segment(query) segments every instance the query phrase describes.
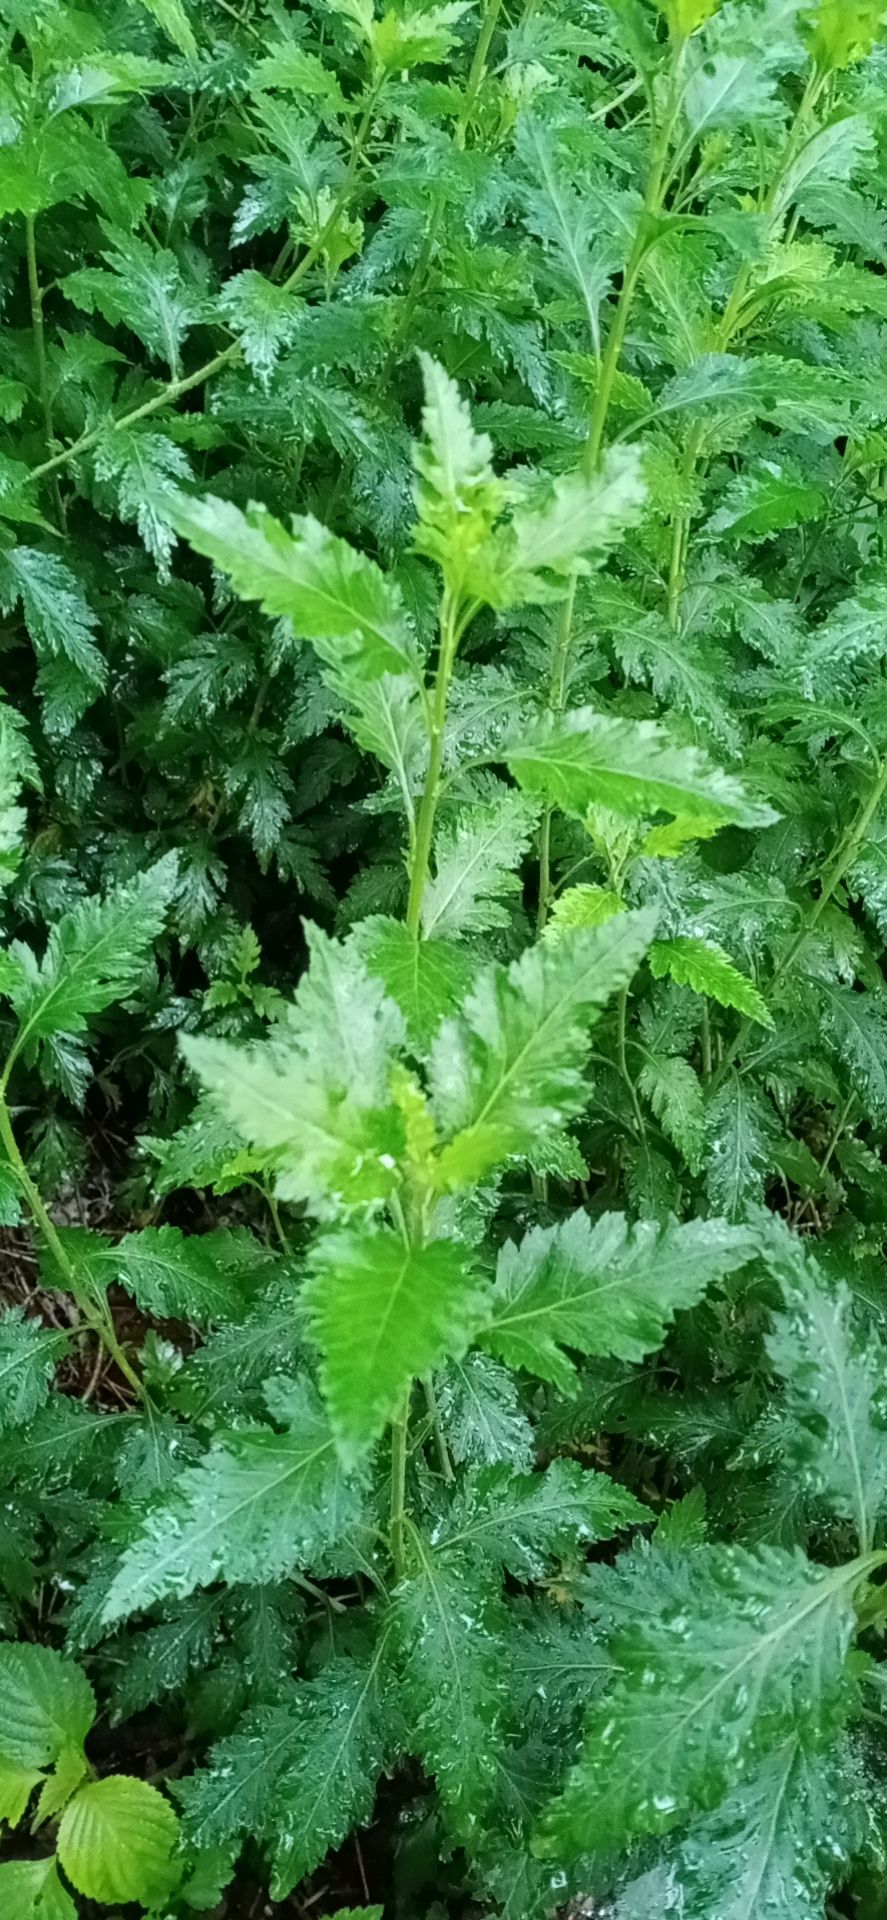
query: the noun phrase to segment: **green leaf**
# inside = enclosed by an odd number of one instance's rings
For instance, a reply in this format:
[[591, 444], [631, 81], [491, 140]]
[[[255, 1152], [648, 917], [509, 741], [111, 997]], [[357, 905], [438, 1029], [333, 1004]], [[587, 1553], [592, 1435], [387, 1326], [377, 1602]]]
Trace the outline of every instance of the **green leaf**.
[[733, 479], [724, 490], [720, 504], [708, 522], [708, 534], [730, 533], [734, 540], [749, 541], [768, 539], [776, 532], [817, 518], [825, 508], [826, 496], [823, 490], [805, 480], [801, 471], [786, 463], [768, 460], [747, 469]]
[[883, 1392], [887, 1353], [874, 1328], [858, 1314], [851, 1291], [844, 1282], [829, 1286], [816, 1261], [786, 1233], [766, 1236], [761, 1251], [780, 1284], [786, 1311], [776, 1317], [766, 1343], [772, 1364], [784, 1383], [780, 1448], [787, 1467], [813, 1495], [840, 1517], [854, 1522], [862, 1552], [870, 1545], [874, 1526], [887, 1498], [887, 1426], [884, 1421]]
[[29, 949], [15, 941], [9, 951], [20, 970], [20, 976], [7, 991], [20, 1021], [14, 1049], [33, 1062], [41, 1046], [58, 1034], [79, 1034], [86, 1029], [88, 1017], [130, 994], [137, 986], [154, 942], [163, 927], [166, 910], [175, 886], [177, 866], [175, 855], [168, 855], [134, 879], [111, 890], [103, 901], [92, 899], [78, 905], [53, 925], [42, 961], [38, 963]]
[[45, 1403], [58, 1361], [69, 1349], [65, 1333], [24, 1316], [21, 1308], [8, 1308], [0, 1317], [0, 1433], [25, 1425]]
[[53, 1855], [34, 1861], [10, 1861], [0, 1864], [0, 1900], [8, 1920], [77, 1920], [75, 1903], [59, 1878]]
[[645, 1220], [632, 1227], [621, 1213], [605, 1214], [595, 1222], [581, 1210], [553, 1228], [534, 1227], [519, 1243], [506, 1242], [499, 1255], [491, 1322], [483, 1337], [485, 1346], [510, 1365], [551, 1381], [568, 1394], [578, 1386], [575, 1366], [564, 1349], [636, 1362], [661, 1345], [675, 1312], [698, 1303], [711, 1283], [727, 1276], [750, 1257], [754, 1243], [748, 1234], [717, 1219], [665, 1224]]
[[138, 1634], [129, 1634], [126, 1644], [126, 1656], [117, 1675], [113, 1692], [113, 1721], [117, 1724], [183, 1688], [192, 1672], [206, 1666], [216, 1645], [220, 1624], [220, 1602], [218, 1596], [199, 1595], [186, 1600], [174, 1608], [170, 1617]]
[[383, 1920], [383, 1910], [381, 1906], [373, 1906], [375, 1907], [356, 1909], [357, 1908], [341, 1909], [333, 1916], [331, 1920]]
[[202, 1327], [244, 1319], [250, 1304], [264, 1260], [260, 1246], [247, 1231], [218, 1230], [202, 1235], [186, 1235], [171, 1225], [130, 1233], [114, 1246], [105, 1250], [101, 1264], [114, 1269], [119, 1280], [133, 1296], [144, 1313], [163, 1318], [180, 1318]]
[[179, 1877], [179, 1864], [172, 1858], [178, 1835], [178, 1819], [171, 1805], [154, 1786], [121, 1774], [90, 1782], [79, 1789], [64, 1811], [58, 1833], [58, 1856], [66, 1875], [80, 1894], [105, 1903], [133, 1901], [153, 1907], [166, 1898]]
[[51, 733], [64, 736], [106, 685], [108, 668], [94, 637], [98, 622], [73, 572], [54, 555], [23, 545], [0, 553], [0, 609], [8, 614], [20, 603], [25, 624], [40, 662], [39, 688], [45, 699], [45, 724]]
[[638, 1089], [650, 1103], [653, 1112], [667, 1136], [678, 1148], [692, 1172], [698, 1171], [704, 1144], [706, 1118], [703, 1088], [698, 1076], [689, 1062], [676, 1055], [645, 1053], [638, 1077]]
[[459, 1017], [445, 1021], [435, 1042], [430, 1069], [435, 1114], [448, 1139], [440, 1158], [440, 1184], [456, 1187], [476, 1180], [492, 1167], [514, 1154], [528, 1155], [538, 1134], [561, 1126], [584, 1107], [589, 1093], [582, 1072], [589, 1048], [588, 1029], [610, 995], [629, 982], [654, 928], [650, 914], [622, 914], [602, 928], [578, 931], [557, 945], [531, 948], [507, 969], [494, 964], [479, 975]]
[[93, 1691], [79, 1668], [50, 1648], [28, 1644], [1, 1643], [0, 1648], [0, 1758], [18, 1768], [41, 1769], [55, 1762], [66, 1749], [81, 1749], [94, 1719], [96, 1709]]
[[669, 1887], [677, 1893], [685, 1920], [753, 1920], [764, 1914], [768, 1920], [821, 1920], [829, 1891], [844, 1881], [851, 1861], [865, 1851], [871, 1788], [853, 1751], [845, 1740], [823, 1753], [795, 1735], [776, 1748], [749, 1777], [740, 1779], [719, 1808], [697, 1821], [670, 1861]]
[[816, 433], [828, 437], [848, 429], [853, 401], [862, 397], [853, 377], [842, 370], [812, 366], [765, 353], [747, 358], [732, 354], [706, 354], [667, 383], [657, 400], [657, 417], [680, 410], [696, 414], [709, 406], [728, 419], [759, 418], [790, 431]]
[[662, 728], [650, 721], [632, 722], [585, 707], [560, 715], [546, 714], [503, 745], [503, 755], [520, 786], [547, 802], [583, 819], [592, 806], [603, 806], [632, 819], [661, 810], [719, 824], [732, 821], [745, 826], [764, 826], [776, 817], [767, 805], [749, 800], [739, 780], [712, 765], [699, 748], [673, 746]]
[[416, 660], [413, 638], [399, 589], [368, 556], [333, 534], [311, 515], [293, 518], [290, 533], [261, 506], [252, 506], [245, 514], [234, 505], [210, 495], [198, 501], [177, 494], [168, 516], [178, 532], [228, 574], [240, 598], [258, 601], [266, 613], [291, 620], [296, 636], [310, 640], [325, 663], [371, 681], [383, 674], [414, 673]]
[[423, 1247], [410, 1247], [395, 1232], [342, 1230], [316, 1241], [310, 1255], [311, 1275], [304, 1292], [310, 1327], [322, 1355], [321, 1386], [344, 1465], [354, 1464], [389, 1422], [399, 1416], [412, 1379], [425, 1376], [449, 1357], [461, 1358], [484, 1316], [485, 1296], [465, 1250], [454, 1241], [436, 1240]]
[[611, 1537], [613, 1533], [647, 1520], [649, 1511], [627, 1490], [606, 1477], [566, 1460], [555, 1460], [544, 1473], [516, 1474], [506, 1465], [473, 1469], [462, 1479], [444, 1520], [434, 1531], [435, 1553], [478, 1554], [498, 1560], [517, 1580], [528, 1582], [541, 1580], [549, 1566], [593, 1542]]
[[439, 938], [428, 941], [414, 938], [402, 922], [373, 915], [359, 924], [354, 938], [370, 974], [379, 981], [404, 1016], [410, 1041], [425, 1051], [444, 1017], [455, 1012], [470, 986], [473, 970], [471, 958], [453, 942]]
[[689, 620], [678, 634], [663, 613], [643, 605], [618, 581], [605, 574], [596, 584], [594, 598], [594, 626], [605, 634], [630, 684], [647, 684], [666, 709], [676, 707], [703, 724], [713, 738], [734, 754], [740, 745], [735, 716], [730, 703], [723, 655], [697, 623]]
[[177, 484], [192, 477], [187, 455], [167, 435], [143, 430], [126, 430], [117, 425], [100, 440], [94, 456], [96, 478], [111, 495], [115, 511], [122, 519], [134, 522], [145, 547], [156, 563], [161, 582], [168, 580], [175, 539], [169, 522], [168, 507]]
[[266, 390], [282, 350], [292, 341], [297, 329], [303, 303], [283, 286], [279, 286], [255, 269], [246, 269], [227, 281], [221, 290], [219, 304], [226, 321], [238, 336], [245, 360]]
[[611, 1684], [589, 1716], [584, 1749], [561, 1798], [550, 1809], [544, 1832], [545, 1850], [569, 1857], [593, 1848], [625, 1845], [636, 1834], [662, 1833], [683, 1822], [691, 1808], [710, 1805], [725, 1795], [739, 1765], [746, 1769], [798, 1732], [821, 1744], [838, 1732], [849, 1703], [846, 1659], [855, 1624], [853, 1595], [863, 1573], [859, 1562], [836, 1569], [815, 1567], [800, 1553], [720, 1546], [696, 1546], [687, 1558], [651, 1552], [617, 1576], [610, 1603], [618, 1621], [609, 1646], [615, 1669]]
[[815, 997], [819, 1002], [822, 1035], [834, 1053], [849, 1086], [854, 1089], [862, 1107], [877, 1125], [887, 1116], [887, 1000], [881, 992], [858, 993], [849, 987], [823, 981], [815, 984]]
[[590, 476], [579, 470], [559, 476], [530, 492], [525, 504], [520, 501], [502, 538], [494, 564], [501, 573], [494, 604], [505, 605], [552, 598], [554, 589], [546, 574], [568, 577], [573, 573], [587, 574], [592, 571], [592, 559], [602, 557], [638, 520], [647, 496], [638, 450], [626, 446], [608, 449], [600, 470]]
[[538, 812], [536, 806], [514, 790], [505, 788], [490, 802], [461, 809], [453, 825], [439, 830], [434, 845], [434, 873], [426, 885], [422, 908], [422, 924], [425, 938], [454, 938], [510, 925], [511, 915], [508, 902], [522, 891], [518, 868], [529, 847]]
[[413, 1525], [408, 1526], [408, 1573], [397, 1589], [392, 1610], [401, 1707], [411, 1731], [410, 1744], [432, 1775], [458, 1832], [470, 1836], [487, 1808], [496, 1786], [496, 1740], [508, 1691], [501, 1635], [505, 1620], [497, 1580], [488, 1567], [456, 1555], [449, 1563]]
[[304, 1380], [291, 1383], [270, 1404], [288, 1430], [281, 1434], [265, 1429], [245, 1429], [219, 1435], [202, 1464], [183, 1473], [171, 1497], [146, 1515], [139, 1534], [125, 1551], [107, 1597], [103, 1618], [109, 1624], [170, 1596], [184, 1596], [219, 1579], [257, 1583], [284, 1576], [300, 1565], [347, 1565], [353, 1556], [347, 1536], [362, 1523], [361, 1489], [337, 1470], [334, 1434], [315, 1390]]
[[207, 1765], [183, 1781], [180, 1791], [185, 1839], [202, 1849], [248, 1832], [258, 1839], [272, 1862], [271, 1898], [285, 1899], [297, 1883], [319, 1866], [330, 1848], [340, 1845], [353, 1829], [371, 1818], [378, 1777], [387, 1760], [391, 1730], [391, 1713], [385, 1686], [386, 1635], [384, 1630], [374, 1650], [364, 1658], [337, 1657], [327, 1662], [313, 1680], [283, 1685], [280, 1700], [247, 1714], [235, 1731], [212, 1748]]
[[567, 889], [553, 901], [543, 936], [549, 942], [560, 940], [563, 935], [579, 928], [601, 926], [624, 910], [620, 896], [613, 890], [595, 884], [583, 883]]
[[472, 1350], [460, 1361], [450, 1361], [436, 1382], [439, 1415], [451, 1456], [457, 1464], [488, 1465], [504, 1462], [516, 1473], [529, 1471], [534, 1461], [534, 1435], [527, 1416], [521, 1409], [517, 1384], [511, 1372], [482, 1350]]
[[263, 1152], [283, 1198], [302, 1200], [323, 1213], [333, 1195], [344, 1205], [360, 1205], [385, 1198], [397, 1184], [397, 1160], [404, 1146], [400, 1116], [390, 1104], [393, 1055], [403, 1038], [402, 1015], [361, 961], [357, 949], [329, 941], [315, 930], [308, 930], [313, 962], [300, 984], [289, 1019], [268, 1042], [249, 1050], [226, 1042], [197, 1038], [183, 1039], [183, 1051], [220, 1112], [248, 1145]]
[[778, 1130], [774, 1113], [763, 1091], [751, 1081], [732, 1072], [708, 1102], [706, 1120], [706, 1188], [710, 1202], [732, 1220], [742, 1219], [750, 1204], [763, 1198], [764, 1177], [774, 1166]]
[[652, 975], [658, 979], [668, 975], [679, 985], [690, 987], [696, 993], [709, 996], [723, 1006], [732, 1007], [763, 1026], [773, 1027], [773, 1019], [757, 987], [735, 967], [727, 954], [717, 944], [688, 936], [653, 941], [648, 957]]
[[194, 60], [197, 56], [197, 47], [187, 14], [181, 0], [139, 0], [139, 2], [186, 57]]
[[85, 267], [66, 275], [60, 283], [67, 298], [88, 314], [98, 310], [110, 324], [120, 324], [131, 329], [152, 354], [166, 362], [174, 379], [180, 374], [180, 350], [189, 331], [201, 316], [201, 298], [195, 288], [187, 283], [173, 250], [150, 245], [133, 235], [116, 230], [109, 231], [110, 246], [103, 256], [107, 267]]
[[611, 272], [620, 262], [600, 235], [592, 203], [585, 200], [561, 167], [550, 130], [541, 119], [524, 112], [519, 123], [518, 152], [539, 187], [523, 191], [524, 214], [531, 229], [545, 245], [545, 268], [550, 274], [554, 263], [559, 278], [577, 291], [592, 342], [600, 346], [599, 308], [608, 288]]

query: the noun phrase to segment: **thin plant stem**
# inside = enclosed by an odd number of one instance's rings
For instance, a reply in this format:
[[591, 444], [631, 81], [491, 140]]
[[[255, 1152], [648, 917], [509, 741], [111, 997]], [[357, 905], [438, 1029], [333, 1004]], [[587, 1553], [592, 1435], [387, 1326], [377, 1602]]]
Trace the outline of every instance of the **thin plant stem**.
[[29, 1173], [18, 1146], [5, 1098], [0, 1098], [0, 1138], [34, 1221], [61, 1274], [82, 1319], [96, 1334], [124, 1377], [140, 1400], [147, 1402], [148, 1397], [144, 1383], [130, 1362], [118, 1340], [109, 1309], [98, 1304], [82, 1286], [77, 1273], [57, 1230], [48, 1214], [41, 1195]]
[[624, 987], [618, 996], [617, 1007], [617, 1054], [620, 1073], [629, 1093], [638, 1133], [642, 1141], [646, 1136], [646, 1126], [634, 1082], [627, 1061], [626, 1043], [628, 990]]
[[391, 1555], [397, 1579], [402, 1578], [405, 1568], [406, 1471], [410, 1394], [408, 1390], [398, 1416], [392, 1424], [391, 1441], [391, 1475], [389, 1541]]
[[[549, 688], [549, 705], [555, 713], [562, 712], [565, 700], [566, 678], [572, 635], [573, 614], [578, 576], [574, 573], [571, 577], [565, 598], [561, 606], [552, 658]], [[539, 846], [539, 883], [537, 913], [537, 934], [542, 932], [546, 923], [551, 897], [550, 850], [551, 827], [553, 808], [545, 807], [540, 825]]]
[[703, 998], [700, 1038], [702, 1073], [704, 1079], [709, 1079], [712, 1072], [712, 1048], [709, 1012], [707, 999]]
[[439, 656], [429, 723], [430, 750], [428, 767], [418, 816], [411, 868], [406, 924], [410, 933], [417, 937], [420, 931], [422, 906], [427, 879], [439, 790], [449, 685], [461, 630], [454, 601], [449, 589], [445, 588], [441, 603]]
[[[32, 329], [39, 395], [44, 425], [44, 438], [47, 457], [51, 457], [55, 438], [53, 417], [48, 378], [43, 311], [43, 294], [39, 276], [36, 247], [36, 228], [34, 215], [27, 215], [25, 219], [26, 253]], [[66, 513], [58, 483], [54, 479], [53, 488], [59, 528], [64, 533], [66, 529]]]
[[443, 1480], [448, 1484], [454, 1484], [455, 1476], [445, 1436], [441, 1424], [438, 1404], [432, 1377], [428, 1375], [422, 1383]]

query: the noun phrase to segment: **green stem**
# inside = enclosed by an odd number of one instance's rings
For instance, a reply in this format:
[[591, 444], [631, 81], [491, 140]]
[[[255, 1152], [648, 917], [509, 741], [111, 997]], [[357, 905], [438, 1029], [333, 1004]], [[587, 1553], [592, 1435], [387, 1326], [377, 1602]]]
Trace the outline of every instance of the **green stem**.
[[73, 1264], [45, 1207], [41, 1196], [28, 1171], [18, 1146], [5, 1098], [0, 1098], [0, 1138], [34, 1220], [74, 1300], [82, 1319], [92, 1328], [138, 1397], [147, 1403], [148, 1396], [143, 1382], [129, 1361], [119, 1342], [107, 1307], [103, 1310], [82, 1287]]
[[835, 1123], [824, 1154], [820, 1164], [820, 1174], [826, 1173], [845, 1129], [856, 1100], [855, 1088], [848, 1096]]
[[707, 999], [703, 997], [701, 1029], [701, 1058], [703, 1079], [709, 1079], [712, 1072], [712, 1053], [709, 1011]]
[[[28, 215], [25, 220], [26, 252], [31, 318], [39, 396], [43, 417], [46, 452], [49, 458], [55, 437], [47, 368], [43, 311], [43, 294], [39, 277], [36, 247], [36, 230], [34, 216]], [[65, 507], [56, 481], [53, 488], [60, 531], [66, 531]]]
[[417, 822], [415, 843], [412, 860], [406, 922], [409, 932], [418, 938], [421, 924], [421, 912], [428, 871], [439, 790], [449, 685], [460, 634], [455, 603], [449, 590], [445, 587], [441, 604], [439, 657], [429, 724], [430, 755]]
[[455, 1476], [445, 1436], [441, 1424], [438, 1404], [432, 1377], [428, 1375], [422, 1383], [443, 1480], [448, 1484], [454, 1484]]
[[501, 8], [501, 0], [486, 0], [462, 106], [455, 130], [455, 143], [460, 148], [464, 147], [467, 131], [475, 101], [483, 82], [490, 48]]
[[[168, 382], [159, 393], [139, 406], [84, 433], [65, 450], [31, 469], [31, 480], [41, 478], [95, 447], [107, 433], [126, 429], [149, 417], [189, 392], [212, 379], [220, 371], [242, 359], [240, 343], [236, 340], [189, 375]], [[293, 291], [319, 260], [349, 198], [383, 84], [379, 82], [373, 87], [360, 120], [346, 171], [329, 216], [319, 235], [281, 286], [281, 292]]]
[[408, 1390], [400, 1413], [392, 1425], [391, 1442], [391, 1478], [389, 1543], [396, 1576], [400, 1580], [405, 1570], [404, 1540], [406, 1511], [406, 1481], [407, 1447], [410, 1394]]
[[640, 1107], [634, 1082], [628, 1067], [626, 1047], [628, 988], [623, 988], [618, 996], [617, 1005], [617, 1053], [620, 1072], [629, 1094], [639, 1137], [643, 1140], [646, 1136], [646, 1128], [643, 1113]]
[[[879, 767], [871, 789], [849, 833], [842, 838], [824, 878], [820, 894], [810, 914], [806, 917], [771, 978], [768, 991], [772, 991], [791, 967], [824, 914], [825, 910], [855, 859], [873, 817], [887, 792], [887, 759]], [[742, 1022], [730, 1046], [726, 1051], [713, 1085], [719, 1084], [744, 1044], [753, 1022], [747, 1017]]]
[[657, 147], [652, 165], [643, 207], [624, 274], [622, 286], [602, 359], [582, 461], [583, 472], [591, 477], [599, 465], [604, 433], [625, 338], [631, 308], [649, 243], [647, 230], [649, 219], [658, 209], [662, 173], [663, 157]]
[[[552, 658], [549, 685], [549, 704], [553, 713], [563, 712], [566, 694], [566, 676], [571, 644], [573, 615], [578, 576], [575, 572], [570, 579], [568, 589], [560, 610]], [[553, 808], [545, 807], [540, 825], [539, 850], [539, 884], [537, 914], [537, 934], [541, 933], [546, 923], [551, 896], [550, 857], [551, 824]]]

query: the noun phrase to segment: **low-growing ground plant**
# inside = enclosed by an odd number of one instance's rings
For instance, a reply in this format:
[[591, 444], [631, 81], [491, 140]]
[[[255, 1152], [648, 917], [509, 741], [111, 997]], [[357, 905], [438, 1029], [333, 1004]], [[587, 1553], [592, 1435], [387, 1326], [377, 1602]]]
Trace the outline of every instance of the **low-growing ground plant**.
[[344, 1920], [822, 1920], [887, 1914], [887, 1286], [887, 14], [872, 0], [261, 0], [1, 0], [0, 336], [0, 869], [6, 930], [0, 963], [0, 1909], [13, 1920], [69, 1920], [134, 1907], [163, 1920], [280, 1910]]

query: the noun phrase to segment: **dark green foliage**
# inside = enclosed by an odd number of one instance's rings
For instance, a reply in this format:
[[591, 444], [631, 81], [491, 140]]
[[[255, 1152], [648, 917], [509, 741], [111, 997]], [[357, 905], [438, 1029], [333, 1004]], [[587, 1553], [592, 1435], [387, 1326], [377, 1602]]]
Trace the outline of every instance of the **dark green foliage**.
[[4, 917], [0, 1067], [0, 1820], [7, 1823], [0, 1906], [14, 1920], [75, 1920], [80, 1903], [239, 1919], [269, 1896], [334, 1920], [570, 1920], [593, 1909], [626, 1920], [883, 1920], [883, 1590], [887, 1553], [887, 987], [887, 353], [884, 17], [870, 0], [245, 0], [5, 0], [0, 145], [0, 872]]

